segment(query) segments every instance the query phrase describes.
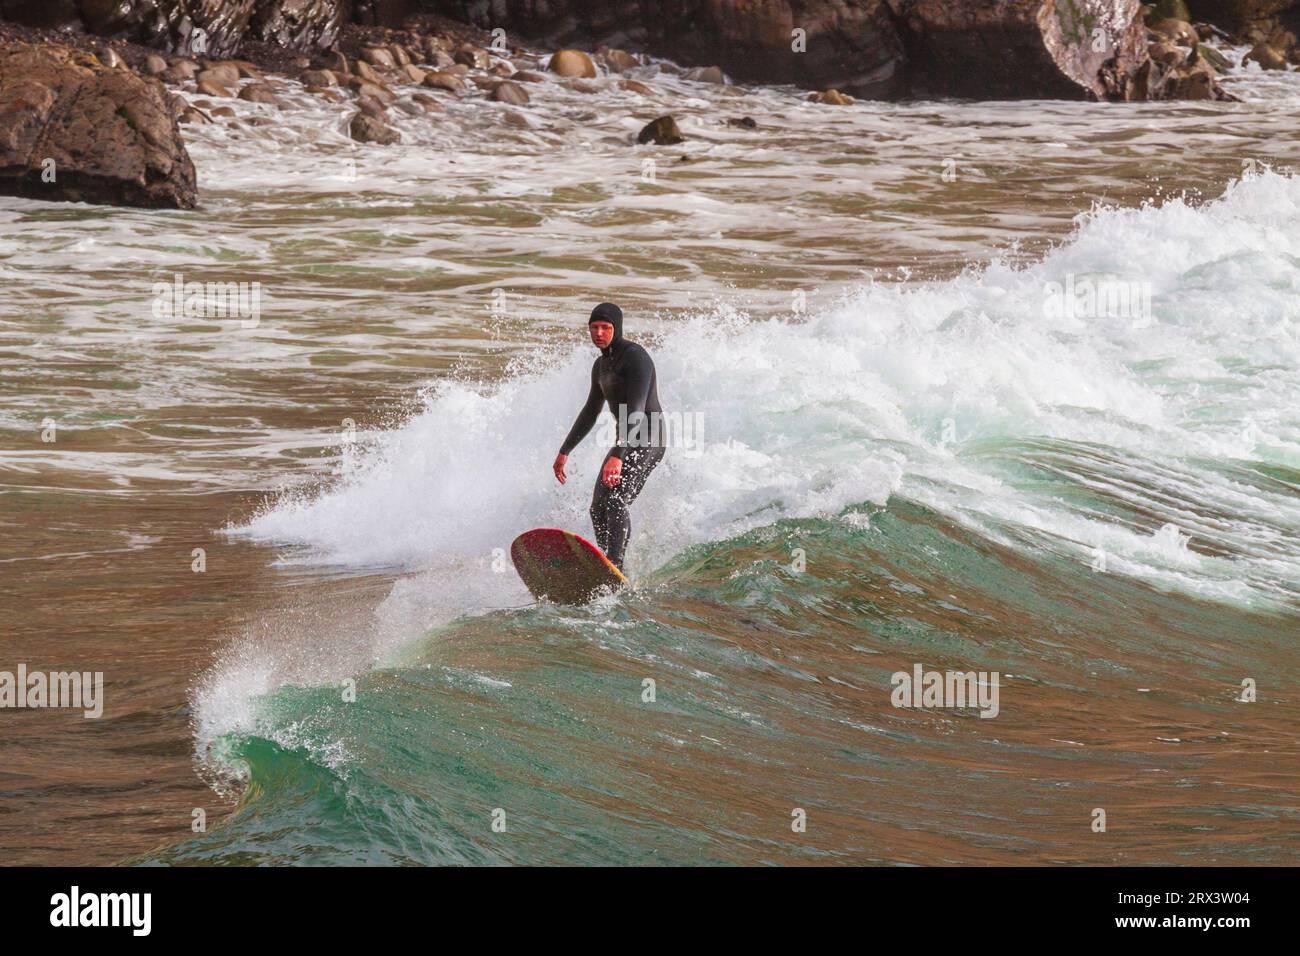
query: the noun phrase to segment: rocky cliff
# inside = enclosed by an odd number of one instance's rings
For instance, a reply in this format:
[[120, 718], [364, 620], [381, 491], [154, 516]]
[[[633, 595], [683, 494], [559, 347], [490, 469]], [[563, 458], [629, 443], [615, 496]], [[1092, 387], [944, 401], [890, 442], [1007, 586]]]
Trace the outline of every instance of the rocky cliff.
[[[1186, 96], [1218, 98], [1214, 78], [1194, 62], [1150, 64], [1145, 20], [1199, 20], [1219, 26], [1239, 40], [1265, 45], [1257, 59], [1278, 64], [1295, 41], [1287, 28], [1300, 26], [1299, 0], [1161, 0], [1143, 7], [1138, 0], [490, 0], [0, 0], [0, 17], [26, 24], [77, 30], [134, 41], [186, 56], [230, 57], [251, 39], [305, 54], [331, 48], [347, 22], [399, 27], [415, 12], [446, 15], [485, 29], [503, 28], [511, 41], [592, 48], [602, 45], [652, 53], [692, 65], [715, 65], [737, 80], [837, 89], [868, 98], [927, 96], [1141, 99]], [[1199, 76], [1169, 78], [1181, 66]]]

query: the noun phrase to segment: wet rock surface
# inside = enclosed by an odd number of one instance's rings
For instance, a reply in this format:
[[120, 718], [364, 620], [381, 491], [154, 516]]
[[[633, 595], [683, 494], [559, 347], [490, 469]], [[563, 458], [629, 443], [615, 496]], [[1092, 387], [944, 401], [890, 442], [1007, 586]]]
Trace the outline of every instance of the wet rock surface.
[[197, 205], [195, 170], [183, 142], [171, 100], [162, 84], [121, 68], [107, 66], [91, 53], [64, 46], [0, 43], [0, 192], [32, 198], [149, 207], [192, 208]]

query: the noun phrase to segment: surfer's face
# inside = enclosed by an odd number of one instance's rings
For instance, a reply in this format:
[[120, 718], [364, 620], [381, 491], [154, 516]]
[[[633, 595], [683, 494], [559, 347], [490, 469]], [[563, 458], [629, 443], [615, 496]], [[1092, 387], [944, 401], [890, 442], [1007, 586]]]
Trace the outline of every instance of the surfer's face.
[[614, 334], [614, 327], [612, 323], [601, 321], [589, 323], [589, 330], [592, 342], [599, 348], [604, 349], [612, 342]]

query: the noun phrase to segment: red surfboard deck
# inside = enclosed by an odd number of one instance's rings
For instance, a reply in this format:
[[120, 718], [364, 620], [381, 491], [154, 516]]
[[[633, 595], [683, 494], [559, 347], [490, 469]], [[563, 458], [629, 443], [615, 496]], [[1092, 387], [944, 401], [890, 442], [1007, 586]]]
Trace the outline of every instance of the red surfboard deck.
[[577, 535], [561, 529], [540, 528], [528, 531], [518, 536], [511, 545], [511, 557], [518, 573], [534, 597], [562, 604], [583, 604], [589, 602], [596, 592], [604, 587], [616, 588], [627, 583], [627, 579], [596, 546]]

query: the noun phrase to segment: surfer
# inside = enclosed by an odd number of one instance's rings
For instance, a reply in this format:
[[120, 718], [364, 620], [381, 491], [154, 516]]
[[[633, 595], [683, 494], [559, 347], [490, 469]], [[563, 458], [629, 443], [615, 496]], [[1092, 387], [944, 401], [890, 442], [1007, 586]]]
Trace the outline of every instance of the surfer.
[[569, 452], [585, 438], [597, 420], [603, 402], [607, 404], [618, 425], [617, 443], [610, 448], [595, 485], [590, 512], [598, 546], [621, 571], [631, 528], [628, 509], [665, 453], [654, 363], [645, 348], [622, 337], [623, 314], [617, 305], [602, 302], [593, 309], [587, 324], [592, 343], [602, 352], [592, 367], [590, 392], [552, 466], [559, 483], [566, 483], [565, 466]]

